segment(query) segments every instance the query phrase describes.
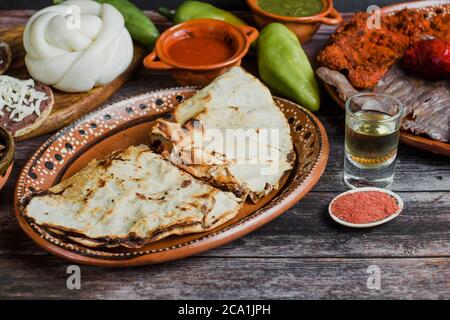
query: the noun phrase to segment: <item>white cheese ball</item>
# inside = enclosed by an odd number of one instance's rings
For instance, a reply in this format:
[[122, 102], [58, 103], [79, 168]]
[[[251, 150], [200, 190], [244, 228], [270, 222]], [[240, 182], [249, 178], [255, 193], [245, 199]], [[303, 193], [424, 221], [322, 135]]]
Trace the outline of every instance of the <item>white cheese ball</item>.
[[37, 12], [29, 19], [24, 32], [23, 41], [26, 53], [25, 62], [31, 76], [36, 80], [60, 90], [68, 92], [83, 92], [110, 82], [126, 70], [132, 61], [133, 53], [133, 44], [129, 33], [124, 25], [124, 19], [121, 13], [114, 7], [108, 4], [102, 4], [89, 0], [70, 0], [58, 5], [48, 7]]

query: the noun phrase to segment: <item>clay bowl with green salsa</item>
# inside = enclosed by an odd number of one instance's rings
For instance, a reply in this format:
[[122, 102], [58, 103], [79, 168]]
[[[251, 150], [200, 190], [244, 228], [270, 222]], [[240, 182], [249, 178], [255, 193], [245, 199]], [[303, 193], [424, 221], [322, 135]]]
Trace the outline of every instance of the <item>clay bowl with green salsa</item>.
[[310, 40], [322, 23], [329, 25], [337, 25], [342, 22], [342, 16], [334, 9], [333, 0], [246, 0], [253, 14], [254, 19], [257, 25], [261, 28], [270, 23], [275, 22], [279, 22], [283, 23], [293, 31], [297, 36], [302, 44], [306, 43]]

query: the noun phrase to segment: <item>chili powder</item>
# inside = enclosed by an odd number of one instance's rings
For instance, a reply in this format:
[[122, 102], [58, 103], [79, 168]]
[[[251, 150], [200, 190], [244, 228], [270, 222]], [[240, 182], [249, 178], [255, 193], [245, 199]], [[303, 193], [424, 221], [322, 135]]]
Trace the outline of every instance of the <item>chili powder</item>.
[[396, 199], [390, 195], [379, 191], [361, 191], [359, 192], [348, 193], [336, 199], [331, 205], [331, 212], [340, 219], [353, 224], [363, 224], [370, 223], [387, 218], [399, 210], [399, 206]]

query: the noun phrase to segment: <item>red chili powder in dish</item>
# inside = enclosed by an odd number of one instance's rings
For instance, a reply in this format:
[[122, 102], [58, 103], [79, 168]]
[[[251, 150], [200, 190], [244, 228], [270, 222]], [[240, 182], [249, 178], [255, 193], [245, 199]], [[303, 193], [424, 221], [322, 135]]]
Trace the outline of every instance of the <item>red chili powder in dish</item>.
[[350, 223], [359, 224], [369, 223], [384, 219], [395, 213], [400, 209], [396, 199], [390, 195], [379, 191], [362, 191], [358, 192], [348, 193], [336, 199], [331, 206], [331, 212], [340, 219]]

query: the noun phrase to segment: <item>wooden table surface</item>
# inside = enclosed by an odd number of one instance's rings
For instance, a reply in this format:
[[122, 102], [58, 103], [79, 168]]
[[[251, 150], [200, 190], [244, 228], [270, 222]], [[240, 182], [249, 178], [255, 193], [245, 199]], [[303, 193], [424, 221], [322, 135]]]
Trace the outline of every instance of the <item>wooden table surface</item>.
[[[321, 110], [317, 114], [327, 129], [331, 147], [330, 158], [326, 171], [312, 192], [279, 218], [255, 232], [229, 244], [196, 256], [164, 264], [124, 269], [115, 269], [81, 266], [81, 290], [68, 290], [66, 284], [68, 263], [40, 249], [22, 232], [14, 216], [12, 203], [15, 183], [21, 168], [47, 136], [17, 144], [14, 169], [9, 181], [0, 194], [0, 298], [76, 298], [203, 299], [280, 298], [297, 299], [328, 298], [332, 299], [357, 298], [369, 299], [376, 298], [450, 298], [450, 159], [401, 145], [399, 150], [394, 189], [404, 199], [405, 209], [397, 219], [383, 226], [364, 230], [353, 230], [338, 226], [327, 215], [327, 207], [332, 198], [346, 189], [341, 180], [343, 157], [344, 114], [324, 92]], [[110, 101], [157, 89], [176, 86], [175, 82], [165, 73], [151, 73], [141, 69]], [[334, 28], [322, 27], [305, 49], [312, 60], [325, 44]], [[0, 11], [0, 28], [24, 23], [31, 11]], [[368, 289], [369, 266], [379, 266], [381, 285], [379, 289]], [[253, 55], [244, 60], [244, 67], [254, 73], [256, 69]], [[162, 29], [169, 24], [160, 17], [149, 12]]]

